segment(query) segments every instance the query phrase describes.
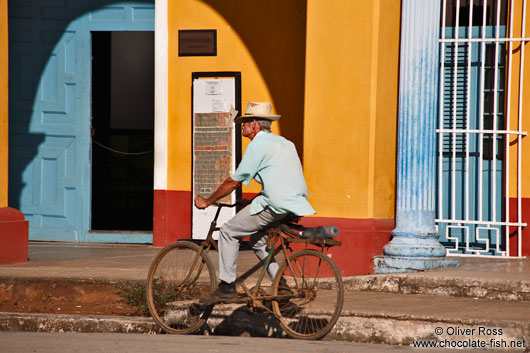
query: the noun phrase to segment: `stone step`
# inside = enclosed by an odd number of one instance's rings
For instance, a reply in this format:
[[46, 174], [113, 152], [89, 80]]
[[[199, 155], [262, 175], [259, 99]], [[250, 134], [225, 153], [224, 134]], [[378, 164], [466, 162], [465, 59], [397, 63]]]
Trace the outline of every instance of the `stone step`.
[[[530, 338], [529, 320], [530, 259], [469, 259], [462, 259], [462, 268], [409, 274], [375, 275], [344, 277], [346, 292], [342, 315], [327, 339], [407, 345], [421, 339], [448, 340], [470, 339], [481, 340], [503, 339], [507, 342]], [[145, 281], [149, 266], [158, 249], [134, 247], [82, 247], [33, 245], [30, 263], [0, 266], [0, 298], [22, 298], [26, 296], [40, 297], [47, 301], [59, 299], [68, 295], [76, 300], [95, 300], [99, 303], [116, 299], [109, 293], [114, 291], [118, 283], [128, 280], [136, 282]], [[52, 314], [26, 313], [0, 313], [0, 330], [99, 332], [157, 332], [157, 326], [148, 317], [96, 316], [87, 311], [82, 315], [63, 315], [56, 312]], [[251, 314], [245, 305], [217, 306], [208, 321], [210, 334], [282, 336], [276, 319], [269, 314]], [[241, 269], [247, 268], [256, 262], [254, 253], [242, 251], [240, 255]]]
[[490, 299], [510, 301], [530, 301], [530, 280], [525, 280], [493, 279], [470, 277], [454, 277], [438, 276], [433, 272], [431, 276], [412, 274], [374, 275], [348, 277], [343, 279], [346, 291], [364, 291], [403, 294], [419, 294], [435, 296], [447, 296], [469, 298]]
[[369, 275], [344, 278], [346, 289], [350, 291], [368, 291], [389, 293], [414, 294], [502, 300], [511, 301], [530, 301], [530, 260], [525, 258], [460, 257], [461, 267], [440, 269], [429, 271], [413, 273]]
[[[525, 302], [418, 295], [411, 295], [369, 292], [348, 292], [345, 297], [344, 308], [338, 322], [325, 339], [357, 342], [405, 345], [417, 344], [421, 341], [431, 341], [451, 345], [455, 348], [464, 343], [465, 347], [500, 348], [521, 348], [530, 336], [530, 306]], [[117, 317], [0, 313], [0, 331], [83, 332], [131, 332], [154, 333], [160, 332], [151, 319], [136, 317]], [[202, 334], [258, 336], [265, 337], [284, 337], [275, 317], [268, 313], [251, 313], [245, 305], [226, 304], [216, 306]]]
[[[414, 340], [443, 339], [454, 340], [469, 339], [476, 339], [487, 340], [501, 338], [507, 341], [519, 340], [530, 337], [530, 305], [526, 302], [468, 298], [431, 295], [398, 294], [374, 292], [348, 292], [345, 298], [344, 309], [341, 318], [335, 327], [334, 334], [336, 338], [350, 341], [410, 345]], [[474, 330], [468, 332], [473, 334], [460, 334], [465, 329]]]
[[[433, 296], [442, 296], [499, 300], [510, 301], [530, 301], [530, 280], [510, 278], [502, 279], [495, 277], [491, 279], [483, 276], [449, 276], [445, 273], [433, 271], [419, 274], [406, 274], [372, 275], [345, 277], [343, 279], [345, 290], [349, 292], [375, 292], [399, 294], [419, 294]], [[107, 300], [111, 302], [117, 298], [116, 293], [119, 288], [127, 280], [75, 278], [47, 278], [43, 277], [27, 278], [6, 277], [0, 276], [0, 302], [7, 300], [16, 300], [16, 298], [33, 297], [54, 297], [68, 295], [74, 300], [85, 300], [89, 297], [93, 300]], [[132, 280], [128, 282], [140, 283], [146, 281], [140, 280]]]

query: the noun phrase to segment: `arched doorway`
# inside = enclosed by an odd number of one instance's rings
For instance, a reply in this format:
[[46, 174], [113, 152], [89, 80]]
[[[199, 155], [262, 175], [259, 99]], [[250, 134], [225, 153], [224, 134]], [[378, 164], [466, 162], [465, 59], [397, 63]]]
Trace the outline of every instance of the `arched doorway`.
[[[128, 1], [94, 0], [86, 2], [59, 2], [50, 0], [40, 1], [34, 0], [25, 3], [9, 2], [10, 80], [10, 132], [9, 198], [11, 206], [21, 210], [30, 222], [30, 240], [88, 242], [86, 241], [152, 243], [152, 233], [143, 229], [139, 232], [119, 232], [92, 231], [93, 170], [94, 160], [92, 137], [92, 123], [94, 108], [93, 91], [94, 75], [92, 59], [95, 40], [98, 47], [104, 46], [101, 33], [108, 33], [109, 55], [113, 53], [119, 54], [122, 49], [112, 49], [113, 32], [152, 32], [154, 28], [154, 1]], [[100, 64], [96, 74], [98, 78], [108, 82], [114, 75], [111, 69], [105, 79], [105, 64]], [[113, 150], [129, 153], [130, 135], [123, 150], [104, 143], [100, 144]], [[112, 61], [104, 50], [100, 50], [98, 59]], [[128, 124], [119, 119], [117, 126], [122, 128]], [[101, 166], [103, 171], [113, 163], [108, 161]], [[116, 123], [109, 117], [102, 125]], [[96, 102], [100, 110], [105, 108], [101, 100]], [[151, 180], [151, 195], [148, 201], [152, 211], [152, 184]], [[109, 200], [120, 198], [116, 195], [108, 194]], [[122, 43], [124, 39], [116, 38], [115, 43]], [[107, 98], [112, 98], [112, 91]], [[128, 173], [133, 176], [139, 173]]]

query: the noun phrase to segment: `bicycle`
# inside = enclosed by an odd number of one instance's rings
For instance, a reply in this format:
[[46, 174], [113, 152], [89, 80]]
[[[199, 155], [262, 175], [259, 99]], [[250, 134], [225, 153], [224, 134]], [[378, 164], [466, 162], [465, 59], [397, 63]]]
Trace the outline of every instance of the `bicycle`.
[[[238, 297], [203, 303], [199, 302], [199, 298], [207, 296], [217, 288], [216, 268], [208, 254], [212, 248], [218, 250], [217, 245], [213, 238], [213, 232], [220, 229], [216, 224], [220, 211], [224, 207], [234, 207], [241, 204], [237, 202], [231, 205], [216, 203], [217, 210], [206, 238], [200, 245], [188, 240], [179, 240], [163, 248], [153, 261], [150, 267], [147, 280], [147, 302], [152, 317], [159, 327], [167, 333], [187, 334], [196, 332], [205, 324], [215, 305], [223, 303], [246, 303], [252, 311], [260, 310], [272, 313], [279, 321], [280, 326], [290, 337], [302, 339], [319, 339], [326, 335], [333, 327], [341, 314], [344, 297], [344, 290], [342, 278], [336, 264], [323, 252], [328, 247], [342, 245], [339, 241], [318, 235], [322, 228], [307, 228], [295, 223], [300, 217], [290, 217], [268, 227], [268, 244], [270, 249], [268, 256], [236, 279], [236, 287], [244, 290], [238, 292]], [[284, 254], [282, 260], [278, 261], [279, 269], [269, 288], [263, 285], [264, 276], [271, 259], [280, 253]], [[261, 268], [256, 284], [250, 289], [244, 282]], [[292, 250], [291, 244], [299, 244], [305, 248], [296, 251]], [[320, 247], [320, 251], [308, 248], [310, 244]], [[318, 234], [302, 239], [301, 234], [310, 234]]]

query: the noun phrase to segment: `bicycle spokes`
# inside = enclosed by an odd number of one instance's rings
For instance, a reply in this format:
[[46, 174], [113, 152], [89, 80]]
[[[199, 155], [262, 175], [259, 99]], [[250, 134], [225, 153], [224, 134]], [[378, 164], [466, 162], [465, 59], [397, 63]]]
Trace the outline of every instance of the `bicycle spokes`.
[[[333, 326], [337, 320], [342, 309], [343, 297], [343, 287], [342, 280], [335, 265], [326, 255], [314, 250], [305, 249], [294, 253], [289, 257], [288, 262], [283, 264], [279, 271], [282, 271], [277, 276], [282, 276], [290, 287], [293, 294], [289, 300], [276, 300], [273, 304], [275, 314], [279, 317], [282, 328], [290, 335], [297, 338], [315, 339], [324, 336]], [[279, 277], [276, 278], [275, 284], [279, 283]], [[274, 291], [278, 293], [279, 288]]]
[[191, 333], [201, 328], [214, 306], [203, 305], [199, 303], [200, 298], [209, 295], [215, 288], [216, 283], [215, 274], [215, 268], [208, 257], [204, 253], [200, 253], [200, 248], [193, 243], [183, 241], [172, 244], [163, 249], [153, 262], [148, 275], [148, 287], [147, 294], [149, 309], [154, 319], [161, 328], [170, 333]]

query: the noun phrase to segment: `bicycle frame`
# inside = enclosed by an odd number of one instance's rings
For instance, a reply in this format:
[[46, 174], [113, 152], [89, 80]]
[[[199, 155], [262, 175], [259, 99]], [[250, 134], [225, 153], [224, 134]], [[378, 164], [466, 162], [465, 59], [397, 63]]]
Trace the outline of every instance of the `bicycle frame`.
[[[293, 295], [258, 295], [267, 269], [272, 258], [282, 252], [283, 256], [289, 267], [290, 271], [294, 272], [291, 263], [287, 260], [289, 256], [286, 249], [290, 249], [289, 243], [294, 242], [305, 243], [307, 249], [308, 239], [289, 238], [281, 233], [295, 235], [282, 227], [283, 221], [278, 221], [269, 226], [267, 231], [269, 237], [270, 249], [266, 258], [260, 261], [247, 271], [236, 278], [235, 283], [244, 290], [246, 297], [242, 297], [231, 299], [226, 299], [222, 302], [242, 302], [249, 301], [253, 303], [253, 306], [257, 306], [264, 307], [258, 302], [262, 300], [289, 299]], [[191, 269], [190, 274], [194, 272], [195, 266], [199, 263], [202, 252], [208, 253], [212, 247], [216, 250], [219, 248], [213, 238], [213, 232], [221, 230], [217, 225], [217, 220], [223, 207], [233, 207], [243, 204], [239, 202], [231, 204], [214, 203], [218, 208], [211, 223], [206, 239], [201, 242], [199, 251], [193, 262]], [[255, 286], [250, 289], [245, 285], [244, 281], [261, 268], [261, 271]], [[327, 239], [327, 242], [334, 242], [336, 244], [341, 244], [333, 240]], [[322, 253], [324, 248], [325, 245], [322, 245]], [[323, 240], [322, 244], [327, 243]], [[296, 283], [297, 288], [299, 283]]]
[[[276, 244], [279, 237], [281, 246], [277, 246], [274, 243], [266, 258], [260, 261], [243, 274], [237, 277], [235, 282], [242, 287], [249, 300], [253, 301], [267, 299], [272, 299], [272, 296], [258, 296], [259, 291], [267, 269], [270, 263], [271, 259], [282, 251], [286, 260], [288, 256], [287, 251], [286, 252], [287, 247], [277, 228], [270, 228], [268, 233], [273, 233], [272, 238]], [[190, 274], [194, 272], [195, 267], [200, 261], [201, 252], [206, 252], [206, 254], [213, 248], [218, 251], [218, 247], [213, 238], [213, 233], [220, 230], [220, 227], [217, 227], [217, 220], [223, 207], [234, 207], [241, 204], [237, 202], [233, 204], [214, 203], [218, 208], [212, 221], [206, 238], [205, 240], [201, 242], [199, 251], [192, 264]], [[260, 274], [253, 291], [248, 288], [243, 282], [250, 277], [250, 276], [260, 269], [261, 268]], [[242, 299], [238, 297], [237, 301], [241, 301]], [[188, 281], [189, 277], [184, 280]]]
[[[222, 207], [234, 207], [241, 203], [231, 205], [219, 204], [205, 240], [198, 243], [180, 240], [165, 247], [153, 261], [148, 273], [147, 299], [150, 311], [156, 323], [165, 331], [171, 333], [191, 333], [197, 331], [206, 321], [216, 304], [246, 304], [251, 312], [255, 311], [272, 313], [289, 336], [296, 338], [317, 339], [328, 333], [336, 322], [341, 313], [344, 297], [343, 282], [336, 264], [326, 255], [324, 249], [331, 246], [340, 245], [340, 242], [324, 237], [301, 237], [301, 232], [308, 232], [312, 234], [320, 230], [316, 228], [307, 228], [299, 224], [295, 218], [288, 216], [279, 221], [270, 224], [262, 231], [267, 238], [268, 252], [264, 258], [235, 279], [239, 294], [232, 296], [211, 296], [217, 284], [215, 276], [216, 269], [209, 255], [211, 248], [218, 249], [217, 243], [213, 239], [213, 233], [221, 229], [216, 225]], [[269, 288], [269, 281], [264, 279], [273, 258], [281, 253], [285, 261], [278, 259], [278, 270]], [[300, 247], [295, 250], [291, 248], [291, 243], [303, 243]], [[321, 251], [309, 248], [309, 244], [321, 247]], [[161, 293], [156, 286], [162, 282]], [[322, 295], [316, 293], [321, 290], [327, 291]], [[313, 304], [319, 310], [311, 311]], [[323, 313], [320, 309], [330, 307]]]
[[[221, 229], [217, 225], [217, 220], [220, 214], [221, 207], [234, 207], [239, 204], [237, 202], [231, 205], [225, 204], [215, 203], [218, 207], [214, 218], [211, 223], [207, 236], [205, 240], [201, 242], [199, 250], [195, 258], [194, 259], [189, 272], [185, 279], [183, 280], [183, 284], [187, 285], [191, 279], [191, 283], [195, 281], [195, 278], [191, 278], [190, 277], [195, 271], [195, 266], [199, 263], [202, 265], [202, 263], [200, 259], [203, 252], [204, 251], [207, 255], [212, 247], [218, 250], [217, 244], [215, 242], [213, 238], [213, 232]], [[202, 267], [197, 273], [198, 275], [202, 271]]]

